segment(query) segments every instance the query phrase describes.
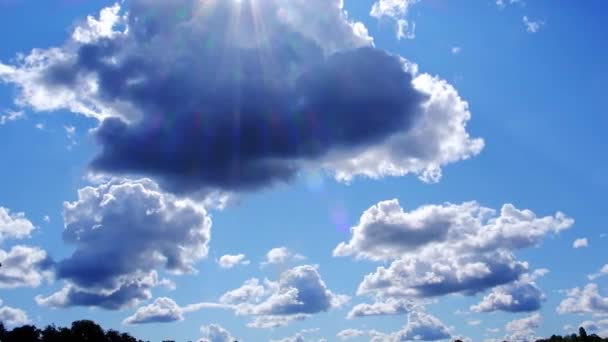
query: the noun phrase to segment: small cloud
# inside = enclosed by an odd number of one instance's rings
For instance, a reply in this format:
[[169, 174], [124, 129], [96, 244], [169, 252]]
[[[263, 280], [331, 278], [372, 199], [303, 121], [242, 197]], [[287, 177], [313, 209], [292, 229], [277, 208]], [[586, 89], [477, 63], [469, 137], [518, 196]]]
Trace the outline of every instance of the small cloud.
[[526, 16], [523, 17], [523, 22], [526, 28], [526, 31], [530, 33], [537, 33], [545, 23], [544, 21], [535, 21], [531, 20]]
[[573, 248], [577, 249], [580, 248], [588, 247], [588, 242], [587, 238], [577, 238], [573, 243]]
[[35, 125], [35, 129], [36, 128], [39, 130], [43, 130], [45, 127], [43, 123], [38, 123]]
[[0, 126], [7, 124], [8, 122], [15, 121], [25, 118], [24, 112], [20, 111], [7, 111], [6, 113], [0, 116]]
[[278, 247], [270, 250], [266, 255], [266, 261], [262, 262], [262, 266], [270, 264], [282, 264], [286, 263], [290, 261], [299, 261], [304, 260], [307, 258], [300, 254], [294, 253], [285, 247]]
[[477, 326], [481, 324], [483, 322], [480, 320], [471, 320], [467, 321], [467, 324], [471, 326]]
[[43, 218], [44, 222], [48, 222], [47, 223], [51, 221], [51, 220], [49, 215], [45, 215]]
[[232, 268], [238, 265], [249, 265], [250, 261], [246, 259], [244, 254], [233, 255], [227, 254], [228, 255], [223, 255], [218, 261], [218, 263], [221, 268], [228, 269]]
[[608, 235], [608, 234], [604, 233], [603, 233], [598, 236], [601, 238], [606, 238]]
[[591, 274], [587, 277], [591, 280], [594, 280], [598, 278], [603, 276], [608, 275], [608, 264], [605, 264], [600, 270], [599, 272], [592, 274]]
[[66, 133], [66, 136], [69, 141], [69, 143], [67, 147], [68, 150], [71, 150], [77, 143], [75, 139], [76, 132], [76, 128], [74, 126], [70, 125], [64, 125], [64, 129]]
[[525, 2], [521, 0], [496, 0], [496, 5], [501, 9], [505, 8], [507, 4], [516, 4], [518, 3], [523, 6], [525, 5]]
[[455, 46], [451, 48], [451, 52], [453, 55], [457, 55], [461, 53], [462, 49], [462, 48], [458, 46]]

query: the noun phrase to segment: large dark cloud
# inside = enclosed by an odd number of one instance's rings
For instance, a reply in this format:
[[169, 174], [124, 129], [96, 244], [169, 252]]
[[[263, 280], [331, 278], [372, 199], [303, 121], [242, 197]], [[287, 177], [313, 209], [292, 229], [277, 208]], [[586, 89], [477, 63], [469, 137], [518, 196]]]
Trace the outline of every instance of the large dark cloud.
[[17, 85], [16, 105], [40, 111], [67, 110], [98, 119], [101, 123], [95, 134], [102, 150], [92, 163], [93, 169], [109, 173], [151, 176], [174, 192], [249, 190], [291, 180], [301, 170], [323, 168], [340, 181], [349, 181], [358, 176], [377, 178], [413, 174], [428, 182], [439, 181], [443, 165], [470, 158], [483, 150], [484, 140], [471, 137], [465, 128], [471, 117], [467, 104], [452, 86], [440, 78], [418, 73], [416, 65], [398, 56], [392, 56], [375, 48], [364, 24], [350, 20], [341, 1], [313, 0], [306, 1], [276, 0], [254, 1], [133, 0], [102, 9], [99, 18], [92, 17], [77, 25], [68, 41], [59, 48], [39, 49], [20, 56], [11, 65], [0, 63], [0, 81]]
[[[85, 77], [97, 79], [98, 94], [104, 101], [129, 103], [137, 113], [124, 113], [124, 117], [140, 117], [129, 123], [123, 118], [105, 119], [95, 134], [103, 150], [92, 163], [94, 169], [111, 172], [154, 176], [174, 191], [192, 191], [204, 188], [231, 190], [251, 189], [291, 179], [301, 167], [301, 161], [317, 160], [331, 150], [350, 150], [382, 141], [398, 131], [409, 128], [422, 111], [420, 105], [426, 97], [413, 86], [411, 73], [405, 71], [401, 59], [373, 47], [361, 47], [329, 54], [317, 42], [279, 20], [279, 6], [271, 1], [260, 3], [221, 1], [207, 7], [190, 1], [181, 1], [179, 6], [136, 1], [129, 10], [129, 33], [100, 39], [81, 45], [73, 58], [48, 68], [45, 81], [60, 87], [76, 86]], [[150, 9], [177, 10], [184, 16], [176, 19], [148, 15]], [[266, 26], [263, 35], [248, 34], [262, 24]], [[181, 49], [170, 45], [183, 44]], [[203, 42], [215, 42], [213, 47]]]

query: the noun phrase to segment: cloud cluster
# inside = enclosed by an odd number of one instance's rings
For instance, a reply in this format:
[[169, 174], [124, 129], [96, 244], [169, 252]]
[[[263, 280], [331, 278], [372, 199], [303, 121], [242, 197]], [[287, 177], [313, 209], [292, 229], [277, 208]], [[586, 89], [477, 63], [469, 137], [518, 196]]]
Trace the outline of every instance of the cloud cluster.
[[169, 281], [158, 278], [156, 269], [161, 268], [173, 273], [184, 273], [195, 272], [194, 264], [207, 256], [210, 237], [211, 220], [204, 208], [189, 200], [177, 198], [160, 190], [157, 184], [147, 179], [112, 181], [95, 187], [89, 186], [79, 190], [77, 201], [64, 203], [64, 215], [65, 227], [63, 235], [65, 242], [76, 246], [72, 256], [58, 262], [56, 266], [56, 277], [67, 280], [67, 285], [60, 291], [48, 297], [37, 297], [38, 303], [54, 306], [98, 306], [109, 309], [116, 309], [151, 297], [151, 289], [158, 285], [173, 285]]
[[347, 302], [349, 298], [344, 295], [334, 294], [327, 286], [320, 276], [317, 266], [303, 265], [284, 271], [280, 276], [279, 280], [275, 281], [266, 280], [262, 283], [257, 279], [251, 279], [245, 282], [241, 287], [226, 293], [219, 299], [221, 303], [234, 306], [237, 315], [245, 315], [254, 317], [249, 326], [254, 327], [271, 327], [285, 325], [291, 321], [304, 319], [309, 315], [327, 311], [333, 308], [341, 306]]
[[598, 285], [594, 283], [589, 283], [582, 289], [577, 287], [566, 292], [566, 298], [561, 302], [557, 308], [557, 312], [561, 314], [571, 313], [578, 314], [583, 314], [587, 313], [594, 314], [608, 314], [608, 297], [604, 297], [600, 294]]
[[[479, 154], [484, 140], [470, 138], [465, 126], [471, 117], [467, 107], [454, 88], [441, 79], [416, 73], [411, 63], [375, 48], [363, 24], [351, 21], [339, 1], [222, 1], [206, 2], [183, 0], [169, 2], [158, 0], [137, 0], [103, 9], [98, 19], [91, 17], [79, 25], [64, 46], [45, 50], [37, 49], [13, 65], [0, 64], [0, 80], [17, 85], [20, 89], [19, 106], [30, 106], [39, 111], [65, 109], [96, 118], [101, 121], [95, 135], [103, 149], [92, 163], [92, 168], [105, 172], [151, 176], [173, 192], [188, 192], [222, 190], [249, 190], [293, 179], [303, 168], [325, 168], [345, 182], [356, 176], [381, 177], [413, 173], [428, 181], [438, 181], [442, 166]], [[304, 19], [314, 14], [325, 13], [314, 22]], [[177, 16], [167, 16], [162, 13], [181, 13]]]
[[495, 210], [480, 206], [476, 201], [459, 204], [426, 205], [409, 212], [404, 211], [397, 200], [382, 201], [365, 211], [356, 226], [351, 228], [352, 234], [350, 241], [340, 243], [334, 250], [334, 256], [351, 256], [373, 260], [393, 260], [389, 267], [378, 267], [375, 273], [367, 275], [359, 286], [357, 293], [386, 298], [432, 297], [453, 293], [474, 294], [499, 285], [510, 283], [517, 280], [528, 271], [528, 264], [515, 258], [513, 251], [539, 244], [546, 235], [557, 233], [572, 226], [574, 221], [559, 212], [553, 216], [539, 217], [529, 210], [520, 210], [509, 204], [505, 204], [498, 214]]
[[[40, 285], [44, 279], [50, 279], [52, 276], [52, 268], [53, 262], [45, 250], [38, 247], [34, 247], [23, 245], [14, 245], [8, 250], [0, 249], [0, 288], [32, 287], [36, 287]], [[9, 209], [0, 206], [0, 245], [7, 240], [20, 240], [28, 238], [35, 227], [33, 223], [22, 212], [16, 213], [12, 213]]]

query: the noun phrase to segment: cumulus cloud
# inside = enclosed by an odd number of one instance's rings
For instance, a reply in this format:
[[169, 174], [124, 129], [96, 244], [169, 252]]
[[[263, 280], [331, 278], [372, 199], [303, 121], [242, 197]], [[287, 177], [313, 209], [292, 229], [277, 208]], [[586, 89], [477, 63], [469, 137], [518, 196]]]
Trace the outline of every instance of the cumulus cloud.
[[386, 333], [374, 330], [369, 330], [365, 331], [356, 329], [349, 329], [339, 332], [338, 335], [342, 340], [368, 335], [371, 342], [384, 342], [389, 341], [393, 342], [402, 341], [427, 341], [444, 340], [450, 338], [450, 329], [443, 324], [439, 319], [432, 315], [426, 313], [422, 311], [414, 310], [408, 314], [407, 323], [402, 329], [390, 333]]
[[9, 306], [5, 306], [2, 300], [0, 298], [0, 322], [9, 327], [13, 327], [20, 326], [31, 323], [25, 311], [21, 310], [22, 309], [14, 308]]
[[504, 340], [514, 341], [529, 342], [536, 340], [535, 330], [539, 327], [542, 321], [540, 314], [536, 313], [533, 315], [519, 319], [514, 320], [508, 323], [505, 328], [508, 333]]
[[503, 206], [499, 215], [492, 209], [480, 206], [477, 202], [466, 202], [462, 204], [425, 205], [408, 213], [404, 211], [397, 200], [379, 202], [364, 212], [357, 225], [351, 228], [352, 238], [347, 242], [340, 243], [334, 250], [334, 256], [350, 256], [374, 260], [393, 260], [389, 267], [378, 267], [376, 272], [366, 276], [358, 289], [358, 294], [368, 294], [383, 297], [429, 297], [458, 292], [471, 295], [483, 290], [515, 281], [528, 270], [528, 264], [517, 260], [513, 254], [515, 250], [539, 244], [547, 234], [554, 234], [571, 227], [574, 221], [559, 212], [553, 216], [539, 217], [529, 210], [519, 210], [509, 203]]
[[79, 190], [77, 201], [64, 203], [64, 215], [65, 226], [63, 237], [66, 242], [75, 246], [72, 256], [58, 262], [56, 266], [57, 277], [67, 281], [66, 288], [48, 297], [38, 297], [39, 303], [54, 306], [98, 306], [109, 309], [116, 309], [151, 297], [151, 288], [160, 285], [172, 285], [167, 280], [158, 279], [156, 268], [163, 268], [172, 273], [184, 273], [195, 272], [194, 264], [207, 256], [210, 237], [211, 219], [203, 207], [187, 199], [180, 199], [161, 191], [155, 183], [147, 179], [113, 181], [96, 186], [89, 186]]
[[450, 51], [453, 55], [457, 55], [461, 53], [462, 49], [462, 48], [458, 46], [455, 46], [451, 48]]
[[586, 238], [577, 238], [573, 243], [573, 248], [577, 249], [580, 248], [588, 247], [588, 239]]
[[347, 316], [350, 319], [359, 317], [372, 316], [395, 315], [404, 314], [414, 309], [417, 305], [411, 301], [401, 299], [389, 298], [385, 301], [380, 301], [370, 304], [364, 303], [356, 305], [350, 310]]
[[546, 297], [534, 282], [516, 282], [515, 283], [494, 288], [491, 293], [484, 297], [480, 303], [471, 307], [471, 311], [480, 312], [504, 311], [509, 312], [525, 312], [534, 311], [540, 309], [542, 303]]
[[430, 341], [446, 339], [450, 337], [449, 329], [438, 319], [432, 315], [421, 312], [413, 312], [408, 315], [408, 322], [403, 329], [395, 333], [396, 341], [422, 340], [426, 341]]
[[0, 288], [32, 287], [36, 287], [40, 285], [44, 279], [52, 279], [52, 261], [45, 251], [40, 248], [20, 245], [16, 245], [7, 251], [0, 249], [0, 283]]
[[227, 269], [232, 268], [238, 265], [247, 265], [251, 262], [250, 261], [246, 259], [244, 254], [233, 255], [227, 254], [228, 255], [223, 255], [218, 261], [219, 266], [222, 268]]
[[535, 280], [549, 272], [545, 269], [539, 269], [530, 274], [523, 275], [521, 279], [513, 283], [501, 286], [495, 288], [487, 295], [477, 305], [471, 306], [471, 310], [475, 312], [491, 312], [495, 311], [516, 312], [527, 312], [539, 310], [542, 303], [546, 298], [545, 294], [537, 287]]
[[300, 320], [309, 315], [327, 311], [333, 308], [342, 306], [350, 299], [344, 295], [334, 294], [326, 285], [319, 274], [317, 266], [304, 265], [292, 268], [282, 273], [278, 281], [265, 280], [262, 284], [258, 279], [250, 279], [241, 287], [226, 293], [219, 299], [222, 304], [234, 305], [236, 314], [240, 315], [255, 316], [250, 326], [261, 327], [283, 326], [293, 320]]
[[267, 252], [266, 256], [266, 260], [261, 265], [283, 264], [293, 260], [294, 261], [303, 260], [307, 258], [299, 254], [292, 252], [288, 248], [284, 247], [276, 247], [278, 248], [273, 248]]
[[[364, 26], [349, 19], [341, 1], [219, 1], [212, 4], [191, 0], [172, 1], [138, 0], [104, 9], [97, 20], [91, 17], [78, 26], [64, 46], [45, 50], [36, 49], [13, 64], [0, 64], [0, 80], [17, 85], [21, 93], [16, 104], [42, 111], [65, 109], [100, 119], [100, 125], [95, 133], [102, 150], [92, 163], [93, 169], [120, 174], [135, 174], [153, 177], [173, 192], [213, 191], [217, 189], [237, 191], [250, 190], [293, 179], [304, 168], [323, 168], [333, 173], [337, 179], [347, 181], [356, 176], [380, 177], [415, 174], [427, 181], [438, 181], [442, 166], [477, 155], [483, 147], [483, 140], [470, 138], [465, 127], [470, 118], [468, 107], [453, 87], [441, 79], [425, 74], [416, 74], [403, 59], [375, 48]], [[314, 22], [305, 19], [318, 13], [326, 14]], [[183, 14], [177, 17], [161, 15], [178, 11]], [[378, 11], [404, 13], [398, 5], [395, 10]], [[264, 32], [255, 24], [262, 18]]]
[[11, 213], [10, 209], [0, 206], [0, 244], [6, 239], [23, 239], [29, 237], [31, 233], [35, 228], [32, 222], [27, 218], [23, 212]]
[[571, 313], [580, 314], [588, 313], [595, 314], [608, 314], [608, 297], [604, 297], [600, 294], [598, 285], [594, 283], [589, 283], [583, 288], [576, 288], [566, 291], [566, 298], [561, 302], [557, 308], [557, 312], [561, 314]]
[[225, 329], [221, 326], [216, 324], [209, 324], [211, 325], [202, 326], [201, 331], [203, 338], [198, 342], [232, 342], [238, 340], [232, 336], [230, 332]]
[[180, 321], [184, 319], [181, 308], [171, 299], [166, 297], [159, 297], [151, 304], [140, 308], [131, 316], [130, 316], [123, 321], [124, 324], [158, 323]]

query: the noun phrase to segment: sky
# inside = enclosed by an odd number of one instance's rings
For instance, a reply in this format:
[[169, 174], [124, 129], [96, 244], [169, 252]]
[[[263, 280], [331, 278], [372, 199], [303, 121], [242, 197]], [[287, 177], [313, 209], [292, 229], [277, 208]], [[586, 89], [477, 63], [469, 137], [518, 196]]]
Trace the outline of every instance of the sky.
[[412, 340], [529, 341], [537, 337], [576, 332], [579, 326], [608, 337], [608, 215], [605, 206], [608, 166], [603, 139], [608, 122], [603, 96], [608, 76], [604, 1], [492, 0], [127, 0], [120, 2], [93, 0], [0, 0], [0, 320], [9, 327], [26, 324], [67, 326], [74, 320], [93, 319], [104, 327], [126, 331], [143, 340], [211, 341], [408, 341]]

